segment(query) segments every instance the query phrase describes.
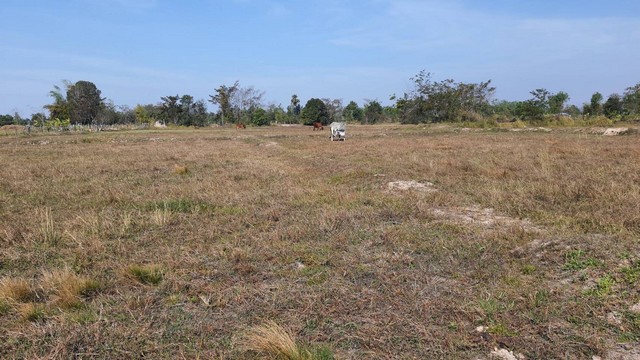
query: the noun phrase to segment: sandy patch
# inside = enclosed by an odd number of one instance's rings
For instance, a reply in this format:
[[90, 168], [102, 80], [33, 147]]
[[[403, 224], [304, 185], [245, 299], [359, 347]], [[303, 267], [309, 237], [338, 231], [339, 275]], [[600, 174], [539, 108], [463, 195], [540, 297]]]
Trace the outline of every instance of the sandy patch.
[[387, 185], [387, 189], [391, 191], [397, 190], [400, 191], [415, 190], [425, 192], [431, 192], [438, 191], [433, 183], [427, 182], [422, 183], [417, 181], [412, 180], [410, 181], [399, 181], [389, 182]]
[[535, 231], [542, 231], [527, 219], [517, 219], [507, 216], [496, 214], [495, 210], [491, 208], [481, 208], [477, 206], [472, 207], [458, 208], [436, 208], [431, 210], [432, 214], [438, 217], [446, 218], [455, 222], [476, 224], [484, 227], [491, 228], [498, 226], [519, 226], [526, 230]]

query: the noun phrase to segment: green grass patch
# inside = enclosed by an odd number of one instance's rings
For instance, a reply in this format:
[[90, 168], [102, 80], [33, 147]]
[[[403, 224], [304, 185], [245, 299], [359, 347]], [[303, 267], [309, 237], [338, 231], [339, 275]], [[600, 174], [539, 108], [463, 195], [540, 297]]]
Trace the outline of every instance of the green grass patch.
[[11, 307], [8, 302], [4, 299], [1, 299], [0, 297], [0, 316], [2, 316], [6, 314], [8, 314], [11, 309]]
[[587, 256], [586, 252], [580, 249], [576, 249], [578, 250], [573, 250], [565, 254], [565, 262], [563, 266], [563, 270], [569, 270], [576, 271], [585, 269], [589, 267], [595, 267], [599, 265], [599, 263], [597, 259]]
[[41, 321], [45, 319], [46, 313], [45, 305], [41, 304], [28, 303], [21, 305], [19, 310], [21, 315], [24, 320], [31, 322], [37, 322]]
[[600, 278], [596, 281], [595, 287], [587, 291], [587, 294], [592, 296], [603, 297], [612, 293], [613, 287], [615, 284], [615, 279], [609, 275], [605, 275], [604, 277]]
[[632, 264], [633, 265], [623, 267], [621, 270], [622, 276], [624, 280], [627, 284], [634, 284], [639, 278], [640, 280], [640, 260], [636, 261]]
[[142, 266], [138, 265], [131, 265], [127, 270], [128, 274], [142, 284], [157, 285], [163, 280], [164, 274], [160, 267], [153, 265]]

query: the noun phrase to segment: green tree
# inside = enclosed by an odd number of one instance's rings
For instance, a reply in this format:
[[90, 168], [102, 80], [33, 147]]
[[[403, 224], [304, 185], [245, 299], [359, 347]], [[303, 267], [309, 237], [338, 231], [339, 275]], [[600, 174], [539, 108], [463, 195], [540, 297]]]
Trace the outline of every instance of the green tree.
[[309, 125], [315, 122], [321, 122], [322, 124], [327, 125], [329, 120], [329, 114], [326, 108], [325, 104], [321, 99], [315, 98], [310, 98], [307, 102], [301, 112], [301, 117], [305, 124]]
[[523, 101], [517, 104], [515, 109], [516, 115], [520, 118], [524, 120], [543, 120], [544, 114], [548, 112], [549, 106], [548, 99], [550, 94], [545, 88], [540, 88], [530, 92], [532, 96], [529, 100]]
[[636, 115], [640, 114], [640, 82], [634, 86], [626, 89], [623, 96], [623, 105], [625, 112], [631, 114]]
[[360, 108], [356, 102], [352, 101], [350, 101], [344, 109], [343, 112], [343, 116], [346, 121], [354, 121], [359, 122], [363, 121], [364, 116], [364, 112], [362, 108]]
[[382, 121], [384, 117], [383, 112], [383, 108], [378, 101], [373, 100], [366, 104], [364, 108], [364, 124], [374, 124]]
[[79, 81], [67, 88], [67, 100], [70, 110], [70, 119], [72, 124], [90, 124], [94, 122], [103, 105], [103, 99], [100, 97], [101, 93], [96, 86], [96, 85], [88, 81]]
[[149, 124], [153, 122], [154, 121], [151, 116], [149, 110], [145, 107], [139, 104], [138, 103], [134, 109], [135, 118], [136, 122], [143, 124]]
[[499, 100], [501, 101], [496, 101], [492, 103], [491, 108], [491, 112], [499, 118], [503, 120], [509, 120], [513, 119], [516, 115], [517, 108], [519, 102], [513, 101]]
[[601, 93], [597, 92], [592, 95], [590, 102], [590, 106], [589, 107], [591, 116], [592, 115], [601, 115], [602, 113], [602, 103], [603, 97]]
[[270, 104], [266, 110], [268, 119], [269, 119], [269, 123], [290, 123], [292, 116], [288, 112], [288, 108], [286, 112], [281, 105]]
[[49, 111], [49, 117], [52, 118], [69, 119], [71, 115], [70, 114], [70, 107], [66, 97], [66, 93], [68, 89], [72, 87], [72, 83], [66, 80], [63, 80], [64, 90], [58, 85], [54, 85], [54, 89], [49, 92], [49, 96], [53, 98], [54, 100], [52, 104], [45, 105], [44, 108]]
[[177, 95], [175, 96], [169, 96], [161, 97], [162, 102], [160, 105], [160, 112], [164, 119], [166, 124], [168, 119], [172, 123], [177, 125], [178, 123], [179, 116], [182, 110], [180, 105], [178, 102], [181, 96]]
[[95, 119], [98, 123], [110, 125], [119, 123], [123, 123], [122, 114], [112, 100], [107, 99], [103, 101], [101, 109], [97, 115]]
[[423, 70], [417, 75], [411, 79], [414, 83], [415, 89], [411, 94], [407, 94], [397, 102], [396, 107], [403, 123], [428, 122], [458, 121], [477, 118], [478, 114], [488, 114], [490, 110], [490, 102], [496, 89], [490, 86], [491, 80], [477, 84], [471, 83], [457, 83], [451, 79], [435, 82], [431, 81], [431, 74]]
[[571, 104], [573, 105], [569, 105], [564, 111], [573, 117], [576, 117], [580, 115], [581, 113], [580, 109], [575, 105]]
[[564, 108], [566, 103], [570, 97], [566, 92], [561, 91], [557, 93], [549, 96], [548, 100], [549, 108], [549, 114], [558, 114], [564, 112]]
[[0, 126], [9, 125], [13, 124], [14, 119], [12, 115], [7, 114], [5, 115], [0, 115]]
[[287, 108], [287, 114], [293, 119], [294, 119], [296, 123], [301, 113], [301, 108], [300, 101], [297, 95], [293, 94], [291, 98], [290, 104]]
[[226, 121], [235, 122], [234, 116], [232, 108], [232, 100], [239, 87], [239, 81], [237, 81], [231, 86], [222, 85], [216, 89], [215, 88], [216, 95], [209, 95], [210, 99], [208, 101], [214, 104], [219, 106], [220, 118], [223, 125]]
[[256, 126], [265, 126], [270, 124], [270, 120], [269, 115], [267, 111], [261, 108], [255, 109], [252, 113], [251, 123]]
[[618, 94], [613, 93], [615, 94], [611, 94], [603, 105], [603, 112], [605, 116], [609, 118], [613, 118], [617, 116], [622, 115], [624, 110], [623, 105], [622, 97]]
[[45, 114], [40, 112], [39, 113], [35, 113], [31, 115], [30, 122], [31, 125], [34, 126], [42, 126], [42, 125], [47, 119]]

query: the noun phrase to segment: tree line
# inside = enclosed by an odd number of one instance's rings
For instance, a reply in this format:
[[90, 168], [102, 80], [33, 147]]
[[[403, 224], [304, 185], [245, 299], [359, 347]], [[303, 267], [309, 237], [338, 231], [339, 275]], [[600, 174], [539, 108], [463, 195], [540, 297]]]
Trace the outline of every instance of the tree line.
[[[0, 125], [18, 124], [47, 127], [57, 127], [75, 125], [151, 124], [157, 122], [178, 126], [206, 126], [212, 124], [242, 123], [260, 126], [276, 123], [291, 123], [310, 124], [317, 121], [327, 124], [334, 121], [342, 121], [369, 124], [384, 122], [398, 122], [408, 124], [450, 122], [519, 121], [537, 123], [565, 117], [587, 119], [606, 117], [612, 121], [623, 120], [635, 120], [640, 118], [640, 83], [625, 89], [622, 94], [612, 93], [605, 99], [598, 91], [580, 108], [575, 105], [568, 105], [570, 96], [565, 92], [552, 93], [543, 88], [532, 90], [529, 99], [522, 101], [494, 100], [495, 87], [491, 86], [491, 80], [478, 83], [457, 82], [452, 79], [434, 81], [431, 74], [423, 70], [411, 78], [414, 88], [401, 96], [394, 95], [390, 97], [391, 105], [383, 106], [378, 100], [366, 100], [362, 107], [352, 100], [345, 105], [342, 99], [312, 98], [303, 105], [295, 93], [286, 108], [281, 105], [264, 104], [264, 92], [250, 86], [244, 87], [237, 81], [230, 85], [219, 85], [206, 101], [187, 94], [162, 96], [157, 104], [139, 104], [132, 108], [125, 106], [117, 106], [111, 101], [101, 96], [101, 91], [91, 81], [63, 82], [62, 86], [55, 85], [49, 94], [53, 102], [42, 107], [48, 114], [43, 112], [32, 114], [30, 118], [23, 119], [17, 113], [13, 115], [0, 115]], [[217, 111], [210, 113], [207, 109], [207, 102], [217, 107]]]

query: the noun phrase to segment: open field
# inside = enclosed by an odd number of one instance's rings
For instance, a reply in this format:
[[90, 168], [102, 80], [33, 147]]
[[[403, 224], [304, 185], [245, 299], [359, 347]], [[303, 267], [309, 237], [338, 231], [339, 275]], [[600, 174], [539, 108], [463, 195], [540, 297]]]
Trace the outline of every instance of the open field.
[[[141, 131], [80, 134], [0, 136], [0, 358], [71, 358], [230, 359], [277, 358], [256, 340], [274, 327], [282, 337], [291, 336], [300, 350], [290, 359], [489, 359], [494, 348], [504, 348], [527, 359], [591, 359], [595, 355], [608, 359], [640, 356], [640, 200], [640, 134], [605, 137], [574, 129], [558, 129], [550, 132], [466, 131], [445, 126], [348, 126], [346, 142], [329, 142], [327, 130], [312, 132], [310, 127]], [[388, 185], [398, 181], [411, 181], [416, 188]]]

